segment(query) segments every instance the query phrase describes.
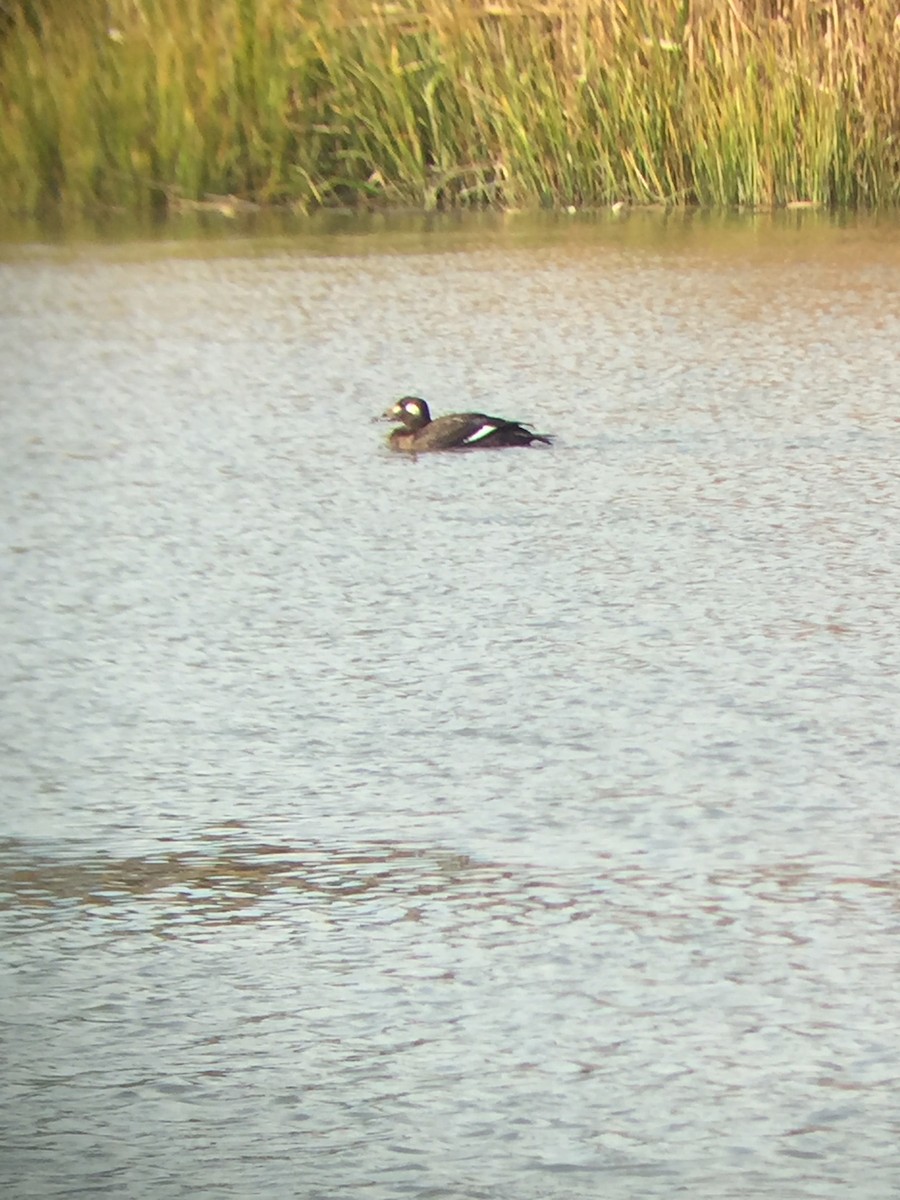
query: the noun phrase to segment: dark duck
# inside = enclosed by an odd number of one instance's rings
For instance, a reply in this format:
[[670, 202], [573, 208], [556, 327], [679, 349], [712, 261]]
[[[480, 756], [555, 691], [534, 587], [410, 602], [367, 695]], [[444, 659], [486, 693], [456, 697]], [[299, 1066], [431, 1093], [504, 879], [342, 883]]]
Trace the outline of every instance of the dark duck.
[[419, 397], [407, 396], [399, 400], [383, 414], [383, 418], [400, 424], [389, 434], [388, 443], [392, 450], [411, 453], [437, 451], [528, 446], [535, 442], [552, 445], [552, 436], [535, 433], [528, 427], [518, 422], [474, 412], [451, 414], [432, 419], [427, 403]]

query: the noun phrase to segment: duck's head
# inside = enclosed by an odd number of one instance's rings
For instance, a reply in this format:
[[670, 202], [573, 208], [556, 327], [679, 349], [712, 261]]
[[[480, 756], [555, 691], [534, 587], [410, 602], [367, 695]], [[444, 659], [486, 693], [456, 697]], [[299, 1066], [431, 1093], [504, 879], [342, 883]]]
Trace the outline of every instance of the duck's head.
[[384, 419], [400, 423], [410, 430], [414, 431], [422, 428], [431, 421], [428, 404], [422, 398], [411, 396], [405, 396], [400, 399], [383, 414]]

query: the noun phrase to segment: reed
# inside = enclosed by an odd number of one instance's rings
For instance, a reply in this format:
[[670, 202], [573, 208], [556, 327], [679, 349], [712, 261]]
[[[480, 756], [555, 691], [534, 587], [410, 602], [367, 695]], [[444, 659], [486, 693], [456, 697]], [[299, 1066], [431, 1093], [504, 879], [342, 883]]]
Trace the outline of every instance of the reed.
[[31, 0], [8, 7], [0, 38], [0, 208], [11, 214], [100, 208], [158, 209], [216, 194], [304, 208], [332, 203], [417, 206], [596, 206], [614, 202], [755, 206], [807, 201], [825, 205], [888, 205], [900, 202], [900, 24], [894, 0], [388, 0], [75, 0]]

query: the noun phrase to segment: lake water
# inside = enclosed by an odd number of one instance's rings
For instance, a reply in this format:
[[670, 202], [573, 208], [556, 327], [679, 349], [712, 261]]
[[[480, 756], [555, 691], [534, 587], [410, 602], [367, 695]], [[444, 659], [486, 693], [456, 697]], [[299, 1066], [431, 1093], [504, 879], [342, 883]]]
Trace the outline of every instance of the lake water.
[[[5, 1027], [0, 1179], [6, 1197], [442, 1200], [894, 1199], [900, 1191], [900, 222], [794, 214], [776, 218], [612, 218], [343, 221], [293, 234], [8, 245], [0, 250], [3, 757], [0, 767], [0, 1011]], [[424, 395], [437, 413], [475, 407], [557, 434], [555, 447], [413, 458], [390, 454], [373, 416], [408, 392]]]

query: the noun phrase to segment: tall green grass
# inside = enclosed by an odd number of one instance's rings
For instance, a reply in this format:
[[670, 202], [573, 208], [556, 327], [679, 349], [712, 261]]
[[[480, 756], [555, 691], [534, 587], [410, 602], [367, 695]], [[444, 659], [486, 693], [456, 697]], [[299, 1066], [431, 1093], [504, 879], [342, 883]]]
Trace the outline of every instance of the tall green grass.
[[718, 205], [774, 205], [793, 202], [877, 206], [900, 202], [900, 24], [894, 0], [389, 0], [30, 0], [10, 7], [0, 35], [0, 208], [12, 214], [118, 207], [144, 211], [220, 194], [304, 208], [322, 204], [584, 206], [617, 202]]

